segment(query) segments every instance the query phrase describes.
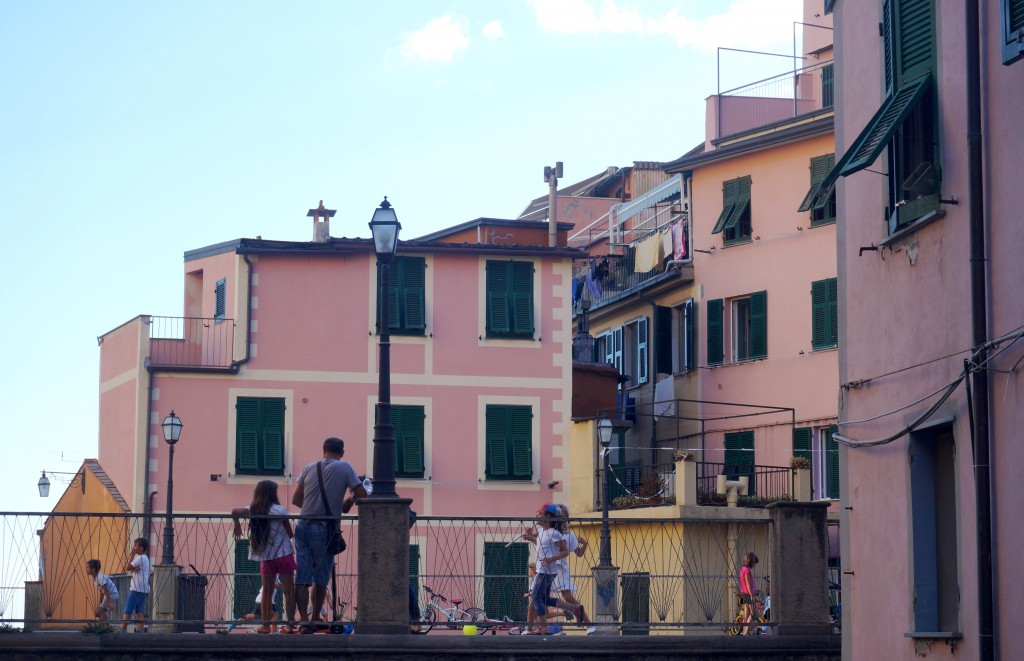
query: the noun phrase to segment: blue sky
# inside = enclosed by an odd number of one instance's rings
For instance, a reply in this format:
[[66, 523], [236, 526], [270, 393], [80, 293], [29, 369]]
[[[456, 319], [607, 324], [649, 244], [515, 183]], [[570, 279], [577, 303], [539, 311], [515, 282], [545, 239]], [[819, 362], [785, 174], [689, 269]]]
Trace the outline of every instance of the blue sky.
[[0, 3], [0, 275], [0, 298], [8, 320], [0, 330], [5, 376], [0, 382], [3, 510], [50, 510], [65, 486], [55, 483], [49, 499], [41, 501], [34, 488], [41, 469], [75, 471], [83, 458], [97, 456], [98, 336], [139, 314], [182, 315], [182, 255], [186, 250], [241, 237], [307, 241], [312, 232], [306, 210], [321, 200], [339, 211], [331, 226], [333, 236], [369, 236], [367, 222], [384, 194], [394, 205], [406, 237], [415, 237], [481, 216], [515, 217], [531, 199], [547, 193], [542, 167], [563, 160], [566, 184], [636, 160], [667, 161], [678, 157], [703, 139], [705, 98], [716, 91], [719, 54], [723, 90], [786, 70], [787, 60], [715, 50], [718, 46], [790, 54], [801, 5], [795, 0], [507, 0], [331, 2], [189, 1], [176, 3], [9, 1]]

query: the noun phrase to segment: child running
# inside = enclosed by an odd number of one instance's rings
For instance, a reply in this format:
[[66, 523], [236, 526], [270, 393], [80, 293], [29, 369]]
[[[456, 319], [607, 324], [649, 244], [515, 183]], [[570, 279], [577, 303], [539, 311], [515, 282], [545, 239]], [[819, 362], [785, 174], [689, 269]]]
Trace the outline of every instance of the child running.
[[135, 623], [135, 633], [145, 633], [144, 619], [146, 602], [150, 589], [150, 562], [148, 556], [149, 540], [141, 537], [134, 540], [133, 545], [133, 559], [125, 565], [125, 570], [131, 573], [131, 582], [130, 593], [124, 608], [124, 619], [120, 628], [120, 632], [126, 632], [130, 620], [134, 617]]
[[[587, 540], [578, 538], [568, 527], [569, 510], [565, 504], [557, 504], [560, 519], [553, 524], [562, 533], [568, 553], [565, 557], [558, 561], [558, 573], [553, 585], [555, 592], [560, 595], [558, 606], [573, 614], [577, 621], [582, 624], [591, 624], [584, 607], [575, 597], [576, 586], [572, 583], [568, 559], [568, 554], [574, 554], [578, 557], [582, 557], [587, 547]], [[587, 631], [588, 635], [596, 633], [596, 627], [588, 626]]]
[[234, 508], [231, 513], [234, 520], [234, 539], [241, 539], [242, 533], [239, 517], [251, 517], [249, 524], [249, 560], [259, 561], [262, 586], [261, 616], [262, 622], [257, 628], [257, 634], [271, 634], [272, 598], [274, 590], [275, 577], [279, 576], [284, 595], [286, 622], [279, 632], [285, 634], [295, 633], [291, 624], [295, 614], [294, 589], [294, 573], [296, 569], [292, 543], [293, 533], [290, 522], [286, 519], [262, 518], [266, 515], [287, 516], [288, 510], [279, 503], [277, 483], [271, 480], [261, 480], [255, 487], [250, 507]]
[[100, 602], [93, 612], [97, 620], [105, 621], [116, 607], [119, 597], [119, 593], [116, 586], [110, 577], [100, 571], [101, 567], [100, 561], [96, 559], [89, 559], [86, 564], [87, 570], [87, 575], [93, 578], [94, 582], [100, 593]]
[[[558, 561], [568, 556], [566, 544], [560, 531], [554, 527], [554, 518], [560, 515], [557, 505], [549, 504], [544, 505], [539, 513], [538, 524], [540, 529], [537, 535], [537, 555], [536, 566], [537, 574], [533, 591], [533, 609], [538, 619], [542, 624], [547, 618], [547, 609], [553, 582], [558, 572]], [[538, 635], [548, 633], [544, 627], [530, 629], [528, 633]]]

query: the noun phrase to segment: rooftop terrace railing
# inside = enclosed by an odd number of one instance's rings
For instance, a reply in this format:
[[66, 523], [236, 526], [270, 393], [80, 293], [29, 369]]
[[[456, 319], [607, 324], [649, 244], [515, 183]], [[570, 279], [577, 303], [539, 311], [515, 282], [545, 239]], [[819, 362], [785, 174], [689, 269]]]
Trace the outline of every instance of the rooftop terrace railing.
[[832, 60], [764, 79], [722, 92], [718, 95], [718, 138], [732, 136], [804, 115], [832, 108], [834, 101], [834, 84]]
[[233, 319], [220, 318], [169, 317], [153, 316], [149, 318], [150, 330], [150, 367], [203, 369], [216, 368], [231, 368], [233, 359], [235, 323]]
[[[612, 521], [612, 560], [619, 569], [619, 598], [616, 619], [623, 633], [646, 633], [654, 630], [723, 633], [735, 616], [735, 592], [741, 552], [755, 551], [765, 567], [770, 567], [770, 520], [762, 517], [709, 519], [633, 519]], [[161, 548], [163, 520], [123, 514], [0, 513], [0, 623], [23, 623], [31, 629], [77, 629], [92, 622], [99, 595], [84, 567], [87, 560], [96, 559], [123, 589], [121, 605], [126, 598], [129, 578], [123, 571], [133, 539], [147, 536], [154, 564]], [[422, 608], [426, 603], [425, 584], [443, 595], [464, 600], [461, 606], [485, 609], [489, 627], [508, 626], [508, 622], [525, 623], [530, 545], [521, 535], [536, 524], [532, 515], [514, 518], [420, 517], [410, 530], [410, 567]], [[259, 564], [248, 560], [246, 525], [240, 542], [234, 541], [230, 515], [174, 515], [176, 564], [184, 568], [178, 586], [177, 631], [210, 632], [222, 630], [252, 609], [259, 582]], [[570, 518], [563, 523], [583, 541], [581, 556], [571, 555], [569, 568], [579, 601], [592, 613], [596, 589], [591, 569], [599, 564], [600, 518]], [[342, 527], [350, 549], [336, 557], [327, 603], [346, 603], [345, 617], [357, 616], [359, 526], [355, 517], [342, 517]], [[584, 628], [577, 622], [565, 623], [569, 633], [582, 633]]]

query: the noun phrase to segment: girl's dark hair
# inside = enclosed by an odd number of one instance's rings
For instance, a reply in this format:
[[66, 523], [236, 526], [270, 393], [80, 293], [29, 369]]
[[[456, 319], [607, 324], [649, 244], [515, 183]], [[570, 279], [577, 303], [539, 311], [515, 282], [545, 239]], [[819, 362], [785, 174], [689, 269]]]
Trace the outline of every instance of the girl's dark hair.
[[[258, 482], [254, 490], [253, 499], [249, 507], [250, 515], [268, 515], [272, 505], [279, 505], [278, 492], [278, 484], [271, 480], [263, 480]], [[250, 549], [256, 553], [261, 553], [267, 546], [270, 540], [270, 534], [271, 520], [262, 518], [251, 518], [249, 527]]]
[[99, 572], [101, 568], [101, 564], [99, 560], [95, 559], [91, 559], [87, 561], [87, 565], [90, 569], [94, 571]]

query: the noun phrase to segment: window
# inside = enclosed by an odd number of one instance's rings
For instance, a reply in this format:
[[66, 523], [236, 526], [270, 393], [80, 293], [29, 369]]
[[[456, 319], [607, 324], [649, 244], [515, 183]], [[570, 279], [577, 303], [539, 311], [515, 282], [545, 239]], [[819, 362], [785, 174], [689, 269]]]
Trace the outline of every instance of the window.
[[534, 332], [533, 311], [533, 264], [529, 262], [507, 261], [487, 261], [486, 266], [486, 325], [488, 337], [533, 339]]
[[822, 67], [822, 108], [831, 108], [834, 104], [834, 73], [833, 64], [828, 64]]
[[[402, 335], [423, 335], [425, 330], [425, 259], [421, 257], [398, 257], [393, 260], [389, 271], [388, 324], [390, 333]], [[380, 333], [380, 300], [378, 297], [376, 327]], [[378, 263], [378, 293], [379, 291], [380, 266]]]
[[724, 309], [723, 299], [709, 300], [706, 306], [707, 310], [707, 361], [709, 365], [720, 364], [724, 361], [723, 345]]
[[1024, 57], [1024, 0], [1001, 0], [1002, 52], [1002, 61], [1004, 65], [1010, 65]]
[[812, 282], [812, 348], [816, 350], [835, 347], [838, 343], [838, 322], [837, 281], [836, 277], [823, 280]]
[[741, 298], [732, 299], [730, 306], [730, 318], [726, 319], [724, 314], [725, 308], [723, 299], [710, 300], [707, 304], [707, 345], [709, 365], [720, 364], [725, 361], [724, 350], [724, 340], [727, 320], [731, 329], [731, 340], [732, 362], [764, 358], [767, 354], [767, 314], [766, 291], [760, 291]]
[[756, 491], [754, 475], [754, 431], [743, 431], [741, 432], [726, 433], [724, 440], [725, 448], [724, 471], [730, 480], [735, 480], [742, 476], [748, 476], [748, 495], [754, 495]]
[[751, 180], [750, 175], [723, 182], [723, 209], [712, 231], [713, 234], [722, 233], [725, 245], [751, 240], [751, 213], [750, 209], [751, 189]]
[[811, 211], [811, 227], [835, 222], [836, 217], [836, 207], [835, 184], [833, 180], [828, 190], [819, 192], [822, 183], [835, 166], [835, 153], [816, 157], [811, 159], [810, 168], [810, 187], [797, 212]]
[[235, 470], [238, 475], [283, 475], [285, 400], [281, 398], [263, 398], [239, 397], [236, 403], [236, 451]]
[[820, 483], [819, 493], [821, 498], [830, 499], [838, 499], [840, 495], [839, 464], [839, 449], [838, 442], [833, 439], [833, 434], [839, 432], [836, 424], [819, 430], [820, 436], [817, 454], [818, 458], [815, 467]]
[[648, 343], [649, 323], [648, 318], [642, 317], [597, 337], [598, 355], [603, 357], [603, 362], [613, 364], [621, 375], [628, 379], [620, 387], [633, 387], [648, 382], [649, 359], [648, 352]]
[[487, 405], [485, 414], [486, 434], [486, 479], [505, 480], [532, 480], [532, 409], [528, 406]]
[[664, 345], [672, 347], [672, 365], [675, 372], [686, 372], [696, 367], [696, 320], [695, 303], [692, 298], [686, 300], [683, 304], [672, 309], [672, 324], [670, 344], [665, 342], [659, 342], [659, 347]]
[[484, 609], [490, 618], [499, 620], [506, 617], [516, 621], [526, 621], [528, 601], [521, 596], [528, 590], [528, 579], [529, 543], [518, 542], [507, 545], [501, 542], [484, 542]]
[[[889, 200], [888, 231], [893, 233], [910, 223], [938, 211], [941, 169], [938, 157], [940, 150], [937, 127], [934, 75], [935, 69], [934, 0], [883, 0], [882, 22], [886, 100], [819, 187], [819, 195], [829, 191], [837, 176], [847, 176], [871, 166], [884, 149], [888, 147]], [[816, 194], [813, 205], [819, 201]]]
[[215, 310], [214, 317], [218, 324], [219, 323], [224, 320], [226, 309], [226, 279], [220, 279], [215, 286]]
[[395, 441], [395, 476], [399, 478], [422, 478], [424, 474], [424, 406], [407, 406], [393, 405], [390, 409]]
[[958, 560], [956, 448], [951, 426], [944, 425], [936, 428], [912, 432], [910, 440], [910, 480], [913, 592], [914, 628], [915, 632], [954, 632], [958, 630], [958, 613], [960, 593], [957, 576]]
[[807, 427], [793, 429], [793, 456], [806, 458], [808, 461], [812, 461], [812, 452], [811, 448], [812, 442], [812, 428]]

